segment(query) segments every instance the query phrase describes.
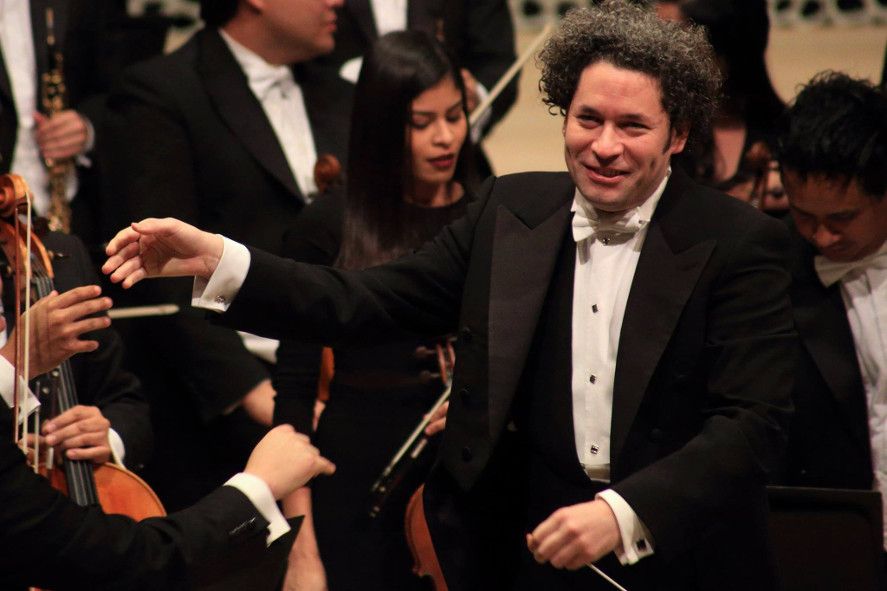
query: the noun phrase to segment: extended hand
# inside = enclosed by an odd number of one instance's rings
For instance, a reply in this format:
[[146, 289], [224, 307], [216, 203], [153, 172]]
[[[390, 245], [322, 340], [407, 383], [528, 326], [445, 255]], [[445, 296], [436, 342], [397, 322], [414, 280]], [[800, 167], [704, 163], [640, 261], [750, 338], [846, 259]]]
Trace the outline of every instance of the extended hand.
[[328, 460], [320, 455], [317, 449], [311, 445], [307, 436], [297, 433], [291, 425], [279, 425], [268, 432], [256, 446], [251, 454], [244, 471], [260, 478], [267, 483], [275, 499], [280, 499], [300, 487], [319, 474], [332, 474], [336, 467]]
[[88, 127], [86, 121], [80, 114], [73, 110], [63, 110], [49, 117], [39, 112], [34, 112], [34, 120], [36, 124], [35, 137], [41, 153], [44, 158], [56, 160], [63, 160], [71, 158], [85, 151], [88, 138]]
[[527, 544], [537, 562], [542, 563], [549, 562], [556, 568], [578, 569], [590, 562], [594, 562], [616, 549], [621, 543], [621, 536], [615, 516], [606, 501], [596, 500], [559, 509], [527, 535]]
[[[29, 379], [54, 369], [63, 361], [77, 353], [93, 351], [99, 346], [97, 341], [79, 339], [82, 334], [109, 326], [111, 320], [106, 316], [90, 317], [94, 314], [108, 310], [112, 304], [110, 298], [100, 297], [101, 291], [97, 285], [74, 288], [60, 295], [54, 291], [40, 300], [32, 306], [28, 314], [30, 318], [30, 364]], [[14, 363], [14, 351], [15, 335], [25, 324], [24, 316], [18, 323], [0, 352], [10, 363]]]
[[148, 218], [118, 232], [105, 249], [108, 259], [102, 267], [102, 273], [109, 274], [112, 282], [120, 283], [127, 289], [145, 277], [197, 276], [208, 279], [214, 271], [223, 252], [224, 244], [221, 237], [204, 231], [174, 218]]
[[111, 460], [111, 452], [109, 438], [110, 422], [97, 407], [78, 405], [62, 413], [53, 419], [45, 423], [42, 430], [47, 444], [63, 451], [67, 458], [74, 460], [89, 460], [97, 464], [102, 464]]

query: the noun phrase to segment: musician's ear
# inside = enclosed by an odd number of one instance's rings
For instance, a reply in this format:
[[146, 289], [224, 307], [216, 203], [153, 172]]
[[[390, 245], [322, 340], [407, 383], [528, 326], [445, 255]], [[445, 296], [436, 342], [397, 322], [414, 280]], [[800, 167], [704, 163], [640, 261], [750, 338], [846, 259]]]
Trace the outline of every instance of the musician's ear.
[[683, 123], [684, 124], [672, 125], [670, 123], [670, 130], [668, 143], [665, 147], [664, 152], [670, 152], [672, 154], [676, 154], [682, 152], [686, 145], [689, 136], [690, 130], [689, 124]]

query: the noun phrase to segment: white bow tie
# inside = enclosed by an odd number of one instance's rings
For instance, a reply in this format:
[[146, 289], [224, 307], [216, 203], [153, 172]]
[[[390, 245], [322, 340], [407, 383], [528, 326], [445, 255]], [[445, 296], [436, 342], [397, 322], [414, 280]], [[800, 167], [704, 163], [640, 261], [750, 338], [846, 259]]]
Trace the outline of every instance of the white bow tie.
[[282, 93], [286, 94], [287, 90], [295, 85], [294, 79], [291, 70], [286, 66], [273, 67], [263, 68], [260, 72], [251, 74], [250, 79], [250, 84], [254, 89], [260, 100], [264, 100], [272, 88], [276, 86], [280, 87]]
[[646, 220], [641, 220], [637, 207], [630, 214], [610, 220], [602, 220], [598, 217], [589, 217], [583, 207], [576, 207], [572, 222], [572, 229], [574, 240], [578, 243], [589, 238], [596, 238], [600, 235], [609, 238], [618, 235], [624, 235], [626, 239], [637, 232], [646, 224]]
[[879, 268], [887, 268], [887, 248], [883, 247], [881, 249], [859, 260], [844, 262], [833, 261], [823, 256], [819, 255], [814, 257], [814, 268], [822, 283], [826, 288], [841, 280], [845, 276], [856, 269]]

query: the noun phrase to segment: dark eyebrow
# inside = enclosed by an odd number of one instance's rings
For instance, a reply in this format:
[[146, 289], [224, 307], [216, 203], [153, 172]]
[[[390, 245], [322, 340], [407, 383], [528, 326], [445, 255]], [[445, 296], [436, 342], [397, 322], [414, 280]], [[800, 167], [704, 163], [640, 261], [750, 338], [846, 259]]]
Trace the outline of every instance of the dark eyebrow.
[[[851, 208], [847, 209], [829, 213], [825, 215], [826, 218], [830, 218], [858, 214], [861, 208]], [[795, 204], [790, 202], [790, 209], [791, 209], [799, 213], [813, 217], [817, 217], [814, 214], [800, 207]]]
[[[651, 118], [641, 113], [626, 113], [619, 116], [619, 121], [634, 121], [646, 123], [651, 123]], [[587, 105], [580, 105], [575, 109], [578, 114], [601, 116], [597, 110]]]
[[[412, 110], [411, 113], [412, 115], [425, 116], [433, 117], [436, 113], [427, 111], [422, 111]], [[445, 110], [449, 112], [462, 105], [462, 100], [461, 98]]]

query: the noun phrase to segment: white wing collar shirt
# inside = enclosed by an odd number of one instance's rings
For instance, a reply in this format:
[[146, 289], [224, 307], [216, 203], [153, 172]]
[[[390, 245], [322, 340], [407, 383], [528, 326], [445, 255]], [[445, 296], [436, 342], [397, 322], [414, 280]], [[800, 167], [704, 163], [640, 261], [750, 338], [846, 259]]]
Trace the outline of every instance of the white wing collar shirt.
[[[574, 199], [572, 229], [577, 248], [574, 281], [572, 327], [572, 404], [575, 442], [578, 459], [591, 480], [610, 482], [610, 438], [616, 358], [626, 304], [642, 246], [653, 214], [670, 176], [670, 170], [653, 194], [639, 206], [623, 213], [613, 214], [597, 211], [577, 190]], [[597, 495], [608, 503], [616, 516], [623, 539], [623, 548], [615, 553], [622, 563], [632, 563], [652, 553], [652, 538], [634, 512], [619, 494], [609, 489]]]
[[289, 66], [277, 66], [269, 64], [261, 57], [239, 43], [221, 29], [221, 36], [228, 46], [247, 78], [249, 87], [260, 103], [272, 127], [301, 192], [307, 202], [317, 190], [313, 173], [317, 155], [316, 148], [301, 88], [296, 82]]
[[[840, 289], [854, 341], [856, 354], [866, 396], [873, 465], [877, 489], [887, 494], [887, 241], [876, 252], [860, 260], [843, 263], [831, 261], [821, 256], [814, 257], [815, 268], [823, 284], [827, 287], [839, 281]], [[885, 548], [887, 548], [887, 503], [883, 503], [885, 532]]]

